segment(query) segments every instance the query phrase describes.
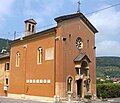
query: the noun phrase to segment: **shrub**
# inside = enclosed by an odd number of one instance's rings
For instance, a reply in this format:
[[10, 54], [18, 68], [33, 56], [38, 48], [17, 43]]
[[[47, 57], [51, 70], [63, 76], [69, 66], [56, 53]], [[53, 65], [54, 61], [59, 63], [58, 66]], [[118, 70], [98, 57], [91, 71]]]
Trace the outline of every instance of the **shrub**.
[[102, 99], [106, 99], [107, 97], [106, 91], [105, 93], [104, 91], [101, 95]]
[[91, 99], [92, 96], [90, 95], [85, 95], [84, 98], [89, 99]]
[[104, 84], [97, 84], [97, 97], [101, 97], [105, 99], [106, 98], [113, 98], [120, 97], [120, 91], [119, 93], [120, 89], [120, 84], [106, 83], [102, 83]]

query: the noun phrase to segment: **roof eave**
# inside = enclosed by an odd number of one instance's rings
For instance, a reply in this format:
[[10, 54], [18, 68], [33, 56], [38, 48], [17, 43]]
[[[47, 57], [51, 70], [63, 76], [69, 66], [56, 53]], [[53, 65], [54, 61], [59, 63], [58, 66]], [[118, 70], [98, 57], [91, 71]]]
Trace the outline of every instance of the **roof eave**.
[[[45, 33], [46, 34], [50, 32], [55, 32], [56, 31], [56, 27], [54, 27], [40, 32], [35, 33], [25, 37], [17, 39], [11, 42], [11, 45], [15, 43], [21, 42], [21, 39], [23, 41], [28, 39], [32, 39], [38, 37], [43, 37]], [[46, 35], [45, 34], [45, 36], [46, 36]]]
[[89, 21], [82, 13], [75, 13], [77, 14], [72, 14], [58, 17], [54, 19], [57, 23], [63, 22], [63, 21], [71, 19], [76, 18], [78, 17], [82, 19], [85, 24], [90, 28], [93, 33], [97, 33], [98, 31]]
[[81, 12], [81, 18], [85, 23], [94, 33], [98, 33], [98, 31], [90, 22]]

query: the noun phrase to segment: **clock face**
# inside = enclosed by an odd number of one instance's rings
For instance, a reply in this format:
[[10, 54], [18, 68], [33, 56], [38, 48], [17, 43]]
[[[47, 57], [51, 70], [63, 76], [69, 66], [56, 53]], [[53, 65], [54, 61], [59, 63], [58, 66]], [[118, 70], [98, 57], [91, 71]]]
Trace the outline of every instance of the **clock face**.
[[79, 48], [79, 50], [83, 47], [83, 43], [80, 37], [79, 36], [76, 40], [76, 46], [78, 50]]

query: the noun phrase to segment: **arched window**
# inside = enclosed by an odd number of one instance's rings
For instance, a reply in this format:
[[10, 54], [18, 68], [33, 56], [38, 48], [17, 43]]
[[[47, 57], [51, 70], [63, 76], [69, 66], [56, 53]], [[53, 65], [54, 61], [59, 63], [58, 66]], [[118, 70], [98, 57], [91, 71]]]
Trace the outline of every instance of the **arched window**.
[[83, 61], [81, 65], [82, 69], [81, 68], [81, 73], [85, 75], [85, 76], [89, 76], [89, 74], [88, 63], [85, 61]]
[[31, 31], [31, 24], [28, 24], [28, 31]]
[[19, 67], [20, 63], [20, 53], [18, 51], [16, 54], [16, 67]]
[[86, 68], [88, 65], [89, 64], [85, 61], [83, 61], [81, 66], [84, 68]]
[[32, 25], [32, 32], [34, 32], [34, 25]]
[[72, 92], [72, 77], [69, 77], [67, 80], [67, 90], [68, 92]]
[[42, 52], [43, 50], [40, 46], [38, 49], [37, 60], [37, 62], [38, 64], [42, 64], [42, 59], [43, 55], [42, 57], [43, 53]]

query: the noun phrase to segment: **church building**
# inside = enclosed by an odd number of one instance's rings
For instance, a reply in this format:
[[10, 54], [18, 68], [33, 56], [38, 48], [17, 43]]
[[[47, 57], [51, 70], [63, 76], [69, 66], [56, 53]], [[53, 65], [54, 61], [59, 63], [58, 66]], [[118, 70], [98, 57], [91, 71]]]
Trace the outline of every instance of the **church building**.
[[37, 22], [33, 19], [29, 19], [25, 21], [25, 28], [24, 37], [13, 41], [11, 44], [10, 65], [10, 77], [8, 95], [9, 97], [28, 98], [33, 98], [52, 99], [55, 95], [60, 97], [62, 99], [67, 98], [69, 94], [70, 96], [74, 98], [84, 98], [84, 95], [91, 94], [92, 96], [96, 96], [96, 73], [95, 44], [95, 35], [98, 31], [96, 29], [88, 20], [82, 13], [78, 12], [78, 13], [71, 14], [58, 17], [54, 19], [57, 23], [57, 26], [40, 32], [36, 32], [36, 26]]

